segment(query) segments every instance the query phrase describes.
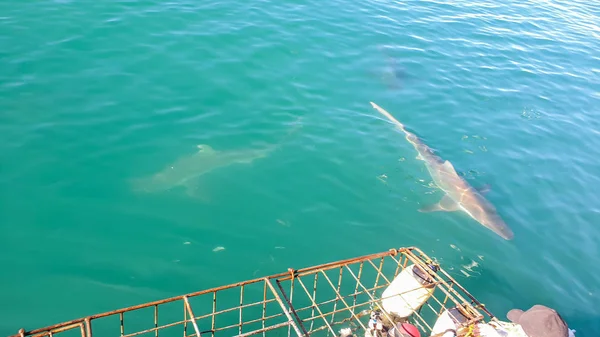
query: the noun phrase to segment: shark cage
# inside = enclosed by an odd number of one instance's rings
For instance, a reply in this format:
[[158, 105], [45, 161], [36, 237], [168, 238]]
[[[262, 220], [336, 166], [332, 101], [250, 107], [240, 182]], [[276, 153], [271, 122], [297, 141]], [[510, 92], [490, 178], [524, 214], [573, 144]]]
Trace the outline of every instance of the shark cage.
[[[370, 324], [375, 316], [385, 325], [407, 322], [419, 328], [422, 336], [431, 335], [436, 321], [443, 312], [457, 310], [462, 317], [459, 323], [465, 327], [494, 317], [487, 309], [443, 269], [418, 248], [408, 247], [349, 259], [301, 269], [289, 269], [285, 272], [175, 297], [98, 314], [28, 331], [23, 328], [11, 337], [95, 337], [116, 336], [125, 337], [144, 336], [165, 337], [278, 336], [338, 336], [344, 331], [363, 336], [377, 333]], [[411, 268], [415, 272], [409, 274], [414, 285], [415, 274], [423, 280], [414, 289], [401, 282]]]

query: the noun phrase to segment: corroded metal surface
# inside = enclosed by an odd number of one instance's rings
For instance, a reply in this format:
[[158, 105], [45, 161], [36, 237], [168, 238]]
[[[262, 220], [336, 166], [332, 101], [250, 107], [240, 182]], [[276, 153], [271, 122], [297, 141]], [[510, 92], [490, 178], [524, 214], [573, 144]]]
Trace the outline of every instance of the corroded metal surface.
[[[433, 295], [412, 315], [406, 320], [420, 328], [424, 335], [429, 335], [438, 316], [446, 309], [457, 307], [465, 319], [463, 327], [495, 317], [490, 312], [440, 266], [436, 273], [427, 266], [434, 262], [418, 248], [408, 247], [300, 269], [290, 269], [286, 272], [129, 307], [102, 313], [32, 330], [20, 329], [18, 333], [8, 337], [39, 337], [56, 335], [89, 337], [107, 335], [129, 337], [141, 335], [197, 337], [271, 335], [272, 332], [279, 331], [276, 335], [297, 336], [337, 335], [341, 327], [349, 327], [356, 331], [366, 331], [370, 312], [375, 309], [380, 310], [382, 318], [387, 322], [397, 322], [398, 318], [380, 308], [382, 293], [395, 277], [410, 264], [414, 264], [429, 287], [435, 287]], [[163, 316], [173, 316], [176, 302], [183, 318], [163, 323]], [[254, 294], [258, 299], [250, 300]]]

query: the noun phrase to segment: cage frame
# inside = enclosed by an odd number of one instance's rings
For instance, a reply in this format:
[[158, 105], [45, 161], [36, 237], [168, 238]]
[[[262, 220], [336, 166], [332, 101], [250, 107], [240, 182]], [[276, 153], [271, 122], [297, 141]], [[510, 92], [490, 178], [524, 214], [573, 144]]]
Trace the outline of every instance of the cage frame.
[[[332, 327], [350, 322], [358, 329], [367, 330], [368, 328], [363, 321], [366, 309], [356, 312], [361, 307], [378, 308], [384, 318], [393, 323], [395, 318], [380, 306], [381, 299], [373, 295], [378, 291], [383, 291], [401, 271], [405, 269], [409, 263], [419, 267], [431, 277], [433, 287], [445, 295], [443, 301], [433, 295], [408, 318], [404, 320], [416, 325], [427, 334], [431, 333], [433, 324], [424, 318], [420, 311], [424, 308], [430, 308], [437, 318], [445, 309], [458, 308], [465, 319], [458, 326], [465, 327], [497, 318], [438, 264], [417, 247], [403, 247], [386, 251], [298, 269], [289, 268], [286, 272], [256, 278], [173, 297], [96, 314], [32, 330], [21, 329], [15, 334], [8, 337], [52, 337], [66, 331], [80, 330], [81, 337], [93, 337], [93, 321], [103, 318], [119, 316], [119, 337], [134, 337], [139, 335], [150, 334], [159, 337], [160, 331], [179, 325], [183, 327], [183, 337], [216, 337], [220, 331], [237, 328], [236, 337], [246, 337], [261, 334], [265, 337], [267, 332], [287, 327], [287, 336], [312, 336], [324, 330], [336, 337], [339, 333]], [[149, 328], [125, 334], [125, 313], [148, 308], [154, 308], [154, 326]], [[163, 325], [157, 324], [161, 305], [180, 301], [183, 308], [183, 320]], [[239, 288], [239, 305], [222, 310], [217, 310], [217, 299], [220, 292]], [[212, 310], [210, 314], [195, 315], [189, 300], [201, 296], [212, 296]], [[244, 303], [245, 288], [263, 284], [263, 301]], [[239, 319], [237, 324], [221, 327], [216, 326], [215, 319], [218, 315], [239, 310]], [[324, 279], [336, 296], [325, 301], [317, 302], [317, 285], [319, 278]], [[262, 315], [260, 319], [244, 321], [243, 309], [258, 305], [262, 306]], [[342, 282], [342, 275], [350, 275], [352, 280], [356, 283], [354, 292], [342, 294], [340, 287]], [[372, 268], [376, 273], [374, 285], [370, 286], [362, 279], [364, 268]], [[310, 305], [295, 306], [294, 297], [297, 291], [304, 295], [311, 301]], [[385, 261], [393, 261], [395, 266], [393, 275], [385, 275], [383, 270]], [[266, 316], [266, 306], [271, 303], [281, 310], [277, 315]], [[243, 327], [260, 321], [261, 325], [259, 329], [244, 332]], [[197, 321], [210, 319], [210, 329], [201, 329]], [[367, 295], [368, 300], [357, 304], [358, 295]], [[343, 312], [349, 316], [340, 321], [334, 321], [336, 315], [340, 316]], [[322, 308], [333, 303], [333, 309], [323, 313]], [[336, 281], [331, 275], [339, 269], [339, 276]], [[438, 269], [435, 273], [428, 267], [434, 263]], [[310, 316], [302, 319], [301, 314], [310, 310]], [[284, 321], [266, 324], [276, 318]], [[313, 289], [307, 281], [312, 278]], [[432, 305], [439, 305], [441, 309], [435, 309]]]

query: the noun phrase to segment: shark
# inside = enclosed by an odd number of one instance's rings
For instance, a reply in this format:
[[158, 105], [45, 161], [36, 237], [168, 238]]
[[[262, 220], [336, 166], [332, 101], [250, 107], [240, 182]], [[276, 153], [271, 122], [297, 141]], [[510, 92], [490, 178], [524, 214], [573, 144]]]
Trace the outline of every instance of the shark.
[[406, 74], [403, 70], [399, 68], [397, 64], [396, 59], [392, 58], [383, 48], [384, 47], [379, 46], [378, 49], [385, 55], [387, 64], [389, 69], [385, 72], [385, 78], [388, 88], [395, 90], [397, 89], [401, 89], [406, 78]]
[[414, 147], [418, 154], [416, 159], [424, 161], [426, 167], [435, 185], [445, 193], [439, 202], [419, 209], [420, 212], [432, 212], [443, 211], [447, 212], [462, 211], [482, 225], [506, 240], [512, 240], [514, 237], [514, 233], [499, 215], [496, 209], [484, 196], [489, 190], [489, 185], [477, 189], [473, 187], [463, 178], [458, 174], [451, 162], [444, 160], [435, 154], [433, 150], [428, 146], [413, 133], [407, 130], [405, 126], [397, 120], [388, 112], [374, 103], [370, 102], [373, 107], [393, 123], [404, 133], [407, 140]]
[[385, 69], [381, 75], [381, 79], [385, 83], [389, 90], [395, 91], [404, 89], [408, 83], [414, 83], [415, 81], [419, 81], [419, 79], [413, 75], [407, 70], [405, 66], [398, 62], [398, 59], [390, 55], [383, 46], [377, 46], [378, 49], [385, 59], [386, 66]]
[[254, 161], [268, 156], [274, 150], [274, 146], [260, 149], [251, 149], [224, 151], [218, 151], [206, 144], [198, 144], [196, 152], [189, 155], [183, 156], [160, 171], [148, 177], [139, 178], [132, 181], [134, 190], [150, 193], [163, 192], [178, 187], [183, 187], [187, 189], [190, 194], [199, 178], [217, 169], [237, 164], [250, 164]]
[[[158, 172], [149, 176], [131, 180], [133, 190], [140, 192], [152, 193], [168, 191], [175, 188], [182, 187], [186, 189], [188, 195], [193, 196], [199, 179], [203, 176], [213, 171], [233, 165], [250, 164], [257, 160], [265, 158], [280, 147], [281, 143], [276, 144], [271, 144], [262, 148], [230, 150], [225, 151], [221, 150], [216, 150], [208, 144], [200, 144], [196, 145], [197, 151], [181, 157]], [[288, 132], [284, 140], [293, 134], [297, 130], [298, 126]]]

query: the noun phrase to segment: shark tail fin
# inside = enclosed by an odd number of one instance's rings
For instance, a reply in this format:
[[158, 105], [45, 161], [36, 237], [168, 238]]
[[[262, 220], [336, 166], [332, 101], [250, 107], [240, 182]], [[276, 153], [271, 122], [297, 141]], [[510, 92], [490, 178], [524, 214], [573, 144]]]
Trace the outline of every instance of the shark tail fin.
[[265, 150], [268, 152], [273, 152], [279, 149], [285, 143], [290, 140], [293, 136], [299, 132], [303, 125], [299, 122], [304, 118], [301, 116], [296, 119], [296, 120], [292, 122], [293, 126], [287, 130], [287, 131], [283, 137], [278, 142], [267, 145]]
[[375, 109], [379, 112], [386, 117], [401, 130], [406, 133], [408, 132], [403, 124], [400, 122], [395, 118], [388, 112], [375, 103], [374, 102], [370, 102], [370, 103], [374, 109]]
[[290, 124], [293, 124], [291, 128], [289, 129], [288, 130], [281, 140], [281, 141], [277, 143], [274, 147], [274, 149], [278, 149], [283, 144], [290, 140], [290, 139], [298, 133], [301, 128], [302, 130], [303, 124], [300, 122], [303, 120], [303, 116], [300, 116], [294, 121]]

